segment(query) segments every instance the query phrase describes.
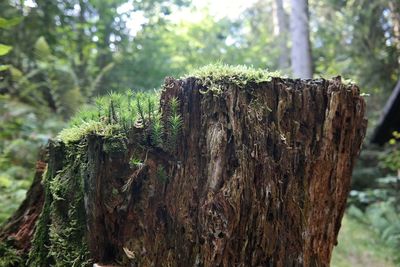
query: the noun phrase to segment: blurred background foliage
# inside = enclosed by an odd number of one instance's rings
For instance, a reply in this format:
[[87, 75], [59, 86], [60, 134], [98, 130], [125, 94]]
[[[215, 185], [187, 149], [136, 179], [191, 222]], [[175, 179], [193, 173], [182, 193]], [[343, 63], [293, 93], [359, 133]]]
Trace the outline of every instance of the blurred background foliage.
[[[149, 90], [159, 87], [166, 75], [178, 77], [200, 66], [217, 61], [232, 64], [245, 64], [272, 70], [280, 69], [281, 73], [290, 76], [289, 62], [282, 61], [290, 41], [282, 40], [276, 29], [276, 0], [254, 0], [236, 14], [217, 16], [209, 9], [196, 5], [196, 1], [182, 0], [5, 0], [0, 3], [0, 223], [4, 222], [23, 199], [33, 176], [35, 160], [39, 150], [65, 126], [66, 121], [81, 107], [91, 101], [93, 97], [111, 92], [123, 92], [128, 89]], [[396, 23], [400, 21], [400, 5], [398, 0], [309, 0], [310, 24], [314, 77], [330, 77], [339, 75], [356, 83], [367, 93], [369, 127], [367, 132], [370, 137], [384, 104], [399, 78], [400, 39], [396, 32]], [[400, 181], [397, 171], [400, 167], [400, 136], [396, 132], [392, 141], [384, 148], [371, 145], [367, 138], [354, 174], [348, 209], [339, 241], [339, 248], [335, 251], [333, 265], [339, 266], [370, 266], [390, 266], [400, 261], [395, 248], [400, 249]], [[369, 264], [364, 259], [371, 259]]]

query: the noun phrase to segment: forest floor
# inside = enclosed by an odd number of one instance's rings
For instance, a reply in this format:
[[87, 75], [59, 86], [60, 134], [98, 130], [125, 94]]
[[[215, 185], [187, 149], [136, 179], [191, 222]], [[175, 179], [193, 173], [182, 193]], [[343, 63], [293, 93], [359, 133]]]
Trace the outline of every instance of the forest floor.
[[375, 232], [366, 225], [347, 215], [345, 215], [342, 222], [342, 226], [339, 235], [338, 245], [334, 248], [331, 266], [334, 267], [394, 267], [395, 265], [392, 260], [394, 253], [393, 249], [384, 244], [375, 233]]

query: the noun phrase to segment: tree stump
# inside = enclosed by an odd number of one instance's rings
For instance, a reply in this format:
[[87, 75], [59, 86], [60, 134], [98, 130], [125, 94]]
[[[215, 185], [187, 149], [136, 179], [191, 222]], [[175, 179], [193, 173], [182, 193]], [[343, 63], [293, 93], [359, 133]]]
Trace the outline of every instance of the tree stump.
[[[138, 141], [146, 129], [139, 127], [131, 130], [128, 135], [106, 137], [92, 134], [73, 144], [54, 141], [49, 144], [49, 157], [47, 169], [43, 179], [45, 198], [41, 214], [37, 222], [28, 261], [31, 266], [111, 265], [116, 266], [328, 266], [340, 227], [350, 186], [351, 173], [365, 134], [366, 122], [364, 117], [365, 105], [357, 86], [344, 84], [337, 78], [330, 80], [296, 80], [276, 78], [263, 82], [250, 82], [240, 86], [229, 80], [218, 83], [217, 90], [198, 78], [191, 77], [181, 80], [167, 78], [160, 104], [163, 122], [167, 121], [168, 103], [173, 97], [179, 99], [182, 126], [178, 141], [169, 149], [142, 146]], [[141, 163], [132, 166], [133, 156], [143, 159]], [[11, 236], [12, 228], [8, 227], [1, 236]], [[21, 250], [26, 245], [14, 247]]]

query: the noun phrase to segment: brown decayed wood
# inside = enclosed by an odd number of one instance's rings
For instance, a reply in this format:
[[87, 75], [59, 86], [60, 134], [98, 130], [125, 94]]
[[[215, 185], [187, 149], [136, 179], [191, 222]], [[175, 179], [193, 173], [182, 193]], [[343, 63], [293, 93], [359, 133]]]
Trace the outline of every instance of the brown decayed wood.
[[[165, 155], [157, 151], [149, 151], [145, 169], [133, 182], [128, 203], [122, 204], [125, 200], [119, 199], [107, 211], [103, 222], [111, 231], [107, 232], [107, 250], [115, 253], [106, 257], [99, 256], [98, 260], [103, 261], [123, 255], [138, 266], [327, 266], [339, 231], [350, 183], [351, 172], [365, 133], [366, 123], [364, 116], [365, 105], [356, 86], [345, 86], [338, 80], [296, 81], [279, 79], [241, 89], [233, 85], [227, 85], [222, 95], [204, 94], [199, 92], [204, 89], [197, 79], [180, 80], [166, 79], [166, 90], [162, 96], [162, 106], [165, 111], [172, 96], [180, 98], [183, 121], [182, 135], [175, 154]], [[115, 182], [122, 173], [114, 169], [127, 169], [114, 159], [110, 167], [105, 163], [100, 171], [102, 179], [101, 189], [115, 187]], [[169, 178], [165, 183], [158, 179], [156, 173], [159, 165], [166, 167]], [[122, 206], [127, 208], [116, 212]], [[107, 173], [105, 168], [113, 170]], [[107, 199], [107, 194], [100, 197]]]

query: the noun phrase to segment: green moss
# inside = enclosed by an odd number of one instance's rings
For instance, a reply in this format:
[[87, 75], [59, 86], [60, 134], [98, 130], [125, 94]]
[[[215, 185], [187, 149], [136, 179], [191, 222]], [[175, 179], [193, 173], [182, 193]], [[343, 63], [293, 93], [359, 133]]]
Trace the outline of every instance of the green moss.
[[57, 139], [59, 139], [66, 143], [76, 142], [80, 140], [86, 136], [90, 134], [94, 134], [102, 136], [110, 136], [114, 133], [120, 131], [119, 125], [113, 125], [107, 124], [97, 121], [84, 121], [78, 126], [73, 126], [69, 128], [64, 129], [57, 135]]
[[5, 243], [6, 242], [1, 242], [0, 245], [0, 266], [8, 267], [17, 266], [23, 266], [23, 259], [20, 252], [14, 248], [10, 245]]
[[237, 65], [235, 66], [219, 63], [204, 66], [184, 76], [184, 78], [193, 77], [198, 78], [207, 89], [207, 90], [202, 93], [208, 93], [219, 94], [222, 92], [224, 84], [233, 84], [241, 88], [245, 88], [248, 83], [258, 83], [270, 81], [272, 77], [280, 76], [278, 72], [268, 72], [267, 70], [259, 69], [254, 68], [243, 65]]
[[39, 266], [37, 267], [47, 266], [48, 261], [49, 259], [47, 245], [49, 240], [48, 227], [50, 223], [50, 213], [51, 211], [50, 206], [52, 201], [52, 197], [50, 191], [50, 183], [46, 182], [51, 179], [50, 173], [51, 175], [52, 170], [46, 169], [43, 175], [42, 181], [44, 186], [45, 195], [45, 199], [43, 208], [39, 218], [36, 224], [36, 229], [32, 241], [32, 246], [29, 255], [28, 266]]
[[61, 170], [54, 169], [53, 163], [49, 162], [49, 168], [46, 172], [43, 180], [45, 192], [45, 201], [42, 213], [39, 218], [33, 240], [28, 262], [28, 266], [91, 266], [91, 261], [89, 255], [89, 251], [85, 240], [86, 224], [84, 201], [84, 179], [89, 168], [83, 163], [86, 150], [85, 143], [71, 147], [64, 147], [66, 150], [54, 152], [59, 154], [66, 155], [62, 158], [52, 160], [61, 165]]
[[95, 100], [95, 105], [88, 105], [81, 109], [70, 121], [70, 127], [63, 130], [58, 134], [57, 138], [65, 143], [77, 142], [90, 134], [94, 134], [107, 137], [126, 132], [135, 127], [140, 127], [147, 123], [148, 124], [159, 113], [159, 103], [160, 95], [159, 91], [149, 92], [136, 92], [128, 91], [122, 94], [118, 93], [111, 93], [107, 96], [100, 97]]
[[114, 135], [116, 136], [111, 136], [106, 138], [103, 145], [103, 151], [104, 151], [109, 154], [122, 153], [127, 151], [127, 138], [123, 135]]

